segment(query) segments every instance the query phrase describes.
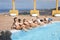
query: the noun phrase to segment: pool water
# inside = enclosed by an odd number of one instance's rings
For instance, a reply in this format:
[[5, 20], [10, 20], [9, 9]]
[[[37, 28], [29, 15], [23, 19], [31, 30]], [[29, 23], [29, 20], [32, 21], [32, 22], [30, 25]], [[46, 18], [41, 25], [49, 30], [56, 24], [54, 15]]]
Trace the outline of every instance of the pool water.
[[13, 40], [60, 40], [60, 22], [53, 22], [55, 23], [44, 25], [46, 26], [42, 26], [40, 27], [34, 28], [31, 30], [29, 30], [26, 32], [22, 30], [21, 32], [21, 30], [16, 32], [12, 33], [11, 38]]

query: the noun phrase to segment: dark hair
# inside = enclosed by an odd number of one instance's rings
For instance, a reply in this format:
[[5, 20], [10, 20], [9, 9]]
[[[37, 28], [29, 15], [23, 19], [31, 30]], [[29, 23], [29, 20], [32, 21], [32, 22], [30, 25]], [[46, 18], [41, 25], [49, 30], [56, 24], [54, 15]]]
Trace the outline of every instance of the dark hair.
[[23, 19], [23, 21], [24, 23], [26, 19]]
[[18, 19], [19, 24], [21, 21], [21, 19]]
[[42, 18], [40, 21], [43, 22]]
[[15, 23], [17, 18], [17, 17], [15, 17], [14, 20]]
[[37, 21], [35, 20], [32, 22], [35, 23]]
[[45, 21], [47, 21], [45, 17], [44, 20]]

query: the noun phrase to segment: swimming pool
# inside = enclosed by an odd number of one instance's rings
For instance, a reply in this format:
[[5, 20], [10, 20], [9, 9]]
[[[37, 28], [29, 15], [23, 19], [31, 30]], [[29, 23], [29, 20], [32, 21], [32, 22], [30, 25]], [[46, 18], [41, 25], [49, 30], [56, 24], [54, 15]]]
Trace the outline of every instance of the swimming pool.
[[26, 32], [22, 30], [23, 31], [20, 30], [16, 32], [13, 32], [11, 36], [11, 39], [14, 40], [60, 40], [60, 22], [53, 22], [55, 23], [44, 25], [46, 26], [43, 26], [36, 28], [33, 29], [28, 31], [29, 32]]

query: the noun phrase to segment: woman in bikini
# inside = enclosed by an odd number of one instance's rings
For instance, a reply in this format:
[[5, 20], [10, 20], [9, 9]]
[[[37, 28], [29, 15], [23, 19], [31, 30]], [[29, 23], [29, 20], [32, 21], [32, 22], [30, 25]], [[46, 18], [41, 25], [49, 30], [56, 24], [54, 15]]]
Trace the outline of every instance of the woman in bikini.
[[17, 16], [16, 18], [15, 16], [14, 21], [12, 25], [11, 29], [16, 29], [16, 25], [15, 24], [17, 20]]
[[29, 22], [25, 19], [23, 19], [23, 24], [25, 25], [26, 29], [31, 29]]

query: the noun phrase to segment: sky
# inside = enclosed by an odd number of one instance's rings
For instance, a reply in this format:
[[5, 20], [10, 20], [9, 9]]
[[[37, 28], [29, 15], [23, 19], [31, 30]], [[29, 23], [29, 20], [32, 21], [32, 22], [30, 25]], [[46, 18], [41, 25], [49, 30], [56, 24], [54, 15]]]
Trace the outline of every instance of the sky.
[[[37, 9], [46, 9], [55, 8], [56, 6], [56, 0], [36, 0]], [[16, 8], [17, 9], [33, 9], [34, 5], [33, 7], [33, 0], [15, 0]], [[0, 0], [0, 9], [12, 9], [12, 0]], [[59, 1], [59, 7], [60, 5], [60, 0]]]

